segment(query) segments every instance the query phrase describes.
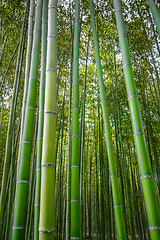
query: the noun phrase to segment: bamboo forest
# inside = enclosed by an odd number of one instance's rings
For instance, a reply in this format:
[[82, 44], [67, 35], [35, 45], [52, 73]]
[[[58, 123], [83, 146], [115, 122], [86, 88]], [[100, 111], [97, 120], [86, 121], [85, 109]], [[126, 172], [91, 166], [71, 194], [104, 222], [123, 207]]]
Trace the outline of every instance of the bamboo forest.
[[0, 151], [0, 240], [73, 240], [160, 240], [160, 0], [155, 0], [1, 0], [0, 11]]

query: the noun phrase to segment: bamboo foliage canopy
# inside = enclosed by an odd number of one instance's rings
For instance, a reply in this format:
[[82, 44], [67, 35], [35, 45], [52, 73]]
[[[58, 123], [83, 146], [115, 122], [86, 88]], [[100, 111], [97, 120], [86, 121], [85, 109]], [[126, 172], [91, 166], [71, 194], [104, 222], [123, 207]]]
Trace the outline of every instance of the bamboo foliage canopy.
[[156, 240], [160, 239], [160, 2], [156, 0], [142, 0], [138, 1], [118, 0], [63, 0], [20, 0], [10, 1], [2, 1], [1, 8], [0, 67], [0, 178], [1, 185], [0, 194], [0, 239], [12, 239], [17, 240], [32, 239], [36, 240], [71, 239], [98, 239], [102, 240], [119, 239], [149, 239]]

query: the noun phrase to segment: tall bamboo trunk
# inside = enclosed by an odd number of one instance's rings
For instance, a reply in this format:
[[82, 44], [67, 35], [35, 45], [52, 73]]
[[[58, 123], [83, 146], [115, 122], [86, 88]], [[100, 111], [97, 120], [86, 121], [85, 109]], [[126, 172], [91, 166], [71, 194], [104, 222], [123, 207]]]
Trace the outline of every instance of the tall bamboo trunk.
[[93, 35], [94, 39], [96, 62], [97, 71], [99, 83], [99, 88], [101, 100], [103, 114], [105, 133], [107, 149], [107, 150], [109, 161], [110, 173], [112, 188], [113, 199], [114, 205], [114, 209], [116, 221], [116, 225], [119, 239], [127, 239], [123, 216], [121, 203], [118, 185], [118, 179], [115, 164], [114, 154], [112, 140], [109, 119], [108, 107], [106, 101], [106, 96], [103, 78], [102, 74], [100, 54], [99, 51], [99, 46], [95, 23], [93, 8], [92, 0], [89, 0], [90, 5], [91, 17]]
[[49, 0], [48, 15], [48, 26], [47, 49], [46, 77], [45, 92], [45, 97], [44, 118], [43, 145], [42, 149], [41, 180], [41, 186], [40, 209], [39, 238], [40, 240], [45, 239], [49, 240], [54, 239], [55, 227], [55, 146], [56, 124], [56, 97], [57, 89], [56, 91], [57, 69], [57, 0]]
[[35, 180], [35, 155], [36, 149], [38, 126], [39, 117], [38, 112], [39, 109], [37, 109], [36, 120], [34, 134], [33, 146], [32, 150], [32, 154], [31, 171], [29, 183], [29, 195], [28, 202], [27, 217], [26, 226], [25, 235], [25, 239], [28, 240], [29, 228], [31, 215], [30, 214], [32, 210], [32, 201], [34, 198], [33, 191], [34, 193], [34, 188], [33, 184]]
[[17, 44], [14, 50], [9, 62], [7, 68], [3, 77], [2, 78], [2, 82], [0, 87], [0, 91], [1, 93], [4, 84], [6, 80], [7, 74], [10, 67], [12, 61], [16, 53], [18, 47], [20, 43], [20, 39], [17, 43]]
[[76, 0], [75, 17], [74, 38], [73, 59], [73, 80], [72, 84], [73, 90], [73, 98], [72, 119], [72, 149], [71, 170], [71, 239], [79, 239], [80, 237], [80, 191], [79, 186], [80, 188], [79, 171], [79, 158], [80, 154], [79, 139], [79, 9], [80, 1]]
[[71, 112], [72, 94], [72, 72], [73, 54], [73, 37], [72, 22], [71, 5], [71, 0], [69, 0], [70, 16], [70, 20], [71, 38], [71, 46], [70, 63], [70, 68], [69, 85], [69, 108], [68, 125], [68, 149], [67, 166], [67, 196], [66, 217], [66, 240], [70, 240], [70, 232], [71, 226], [70, 222], [71, 218], [71, 208], [70, 204], [71, 194]]
[[6, 189], [9, 171], [11, 160], [11, 149], [13, 130], [14, 121], [15, 117], [16, 105], [18, 93], [19, 84], [20, 80], [20, 75], [21, 71], [20, 67], [22, 64], [23, 55], [24, 51], [25, 36], [26, 30], [26, 21], [28, 13], [29, 1], [29, 0], [27, 2], [23, 23], [21, 37], [20, 41], [16, 68], [14, 82], [12, 99], [10, 111], [10, 115], [9, 119], [7, 136], [6, 143], [6, 148], [4, 164], [3, 171], [2, 184], [0, 200], [0, 235], [1, 237], [2, 225], [4, 209], [4, 205], [6, 194]]
[[85, 107], [86, 91], [86, 85], [87, 71], [88, 55], [89, 49], [90, 33], [91, 32], [89, 32], [87, 48], [86, 59], [85, 73], [84, 80], [83, 97], [82, 115], [82, 125], [81, 142], [81, 152], [80, 159], [81, 157], [80, 164], [80, 203], [81, 219], [81, 239], [83, 239], [83, 215], [82, 213], [83, 209], [82, 205], [83, 205], [82, 201], [83, 203], [83, 153], [85, 138]]
[[120, 0], [114, 0], [115, 9], [119, 38], [122, 55], [123, 64], [123, 68], [125, 79], [128, 97], [130, 111], [132, 123], [134, 140], [135, 142], [138, 160], [140, 174], [146, 206], [147, 212], [150, 231], [151, 237], [153, 239], [160, 239], [160, 211], [157, 197], [156, 192], [155, 185], [152, 173], [149, 156], [147, 149], [141, 117], [138, 99], [134, 78], [132, 69], [130, 56], [128, 42], [126, 34], [125, 26], [122, 13], [121, 2]]
[[32, 53], [31, 65], [29, 82], [26, 106], [23, 135], [21, 146], [21, 155], [19, 168], [16, 187], [16, 198], [14, 214], [13, 236], [12, 237], [13, 240], [18, 240], [22, 239], [24, 240], [26, 220], [27, 208], [28, 186], [30, 161], [32, 148], [32, 138], [33, 134], [35, 113], [36, 105], [36, 96], [38, 76], [38, 68], [39, 56], [40, 46], [41, 26], [42, 10], [42, 6], [43, 0], [38, 0], [37, 3], [36, 16], [35, 18], [34, 35]]
[[37, 240], [39, 239], [39, 234], [38, 230], [39, 226], [40, 203], [40, 198], [41, 178], [41, 163], [42, 153], [43, 135], [44, 115], [44, 107], [45, 89], [46, 69], [46, 62], [47, 42], [47, 23], [48, 13], [47, 15], [48, 9], [47, 10], [48, 5], [48, 1], [44, 0], [43, 3], [42, 23], [42, 42], [41, 46], [42, 50], [41, 57], [41, 73], [40, 88], [39, 93], [40, 91], [39, 98], [39, 117], [38, 130], [37, 149], [37, 154], [36, 173], [36, 187], [35, 194], [34, 223], [34, 239]]
[[30, 70], [31, 56], [32, 49], [33, 35], [33, 22], [34, 4], [34, 0], [30, 0], [30, 7], [29, 18], [28, 33], [27, 50], [26, 58], [25, 75], [24, 91], [23, 96], [23, 101], [21, 117], [21, 129], [20, 138], [19, 151], [17, 163], [17, 178], [18, 176], [18, 172], [20, 159], [21, 153], [21, 144], [22, 140], [23, 132], [24, 123], [25, 111], [27, 96], [28, 89], [29, 77]]
[[148, 3], [152, 13], [153, 17], [154, 20], [157, 27], [157, 29], [160, 37], [160, 15], [157, 8], [155, 3], [154, 0], [148, 0]]
[[7, 39], [7, 36], [5, 36], [5, 37], [2, 49], [0, 56], [0, 65], [2, 61], [2, 58], [4, 51]]

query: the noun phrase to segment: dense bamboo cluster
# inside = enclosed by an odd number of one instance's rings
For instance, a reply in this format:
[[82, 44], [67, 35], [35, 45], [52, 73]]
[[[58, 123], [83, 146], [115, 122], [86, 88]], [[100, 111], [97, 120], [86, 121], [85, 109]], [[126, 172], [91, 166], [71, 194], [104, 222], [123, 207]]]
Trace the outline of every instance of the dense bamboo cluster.
[[[121, 239], [125, 240], [148, 239], [156, 240], [160, 239], [160, 104], [160, 5], [158, 1], [148, 0], [133, 1], [121, 0], [108, 1], [78, 0], [61, 1], [53, 0], [32, 0], [20, 1], [16, 0], [13, 4], [13, 21], [8, 24], [7, 15], [9, 11], [10, 3], [3, 4], [3, 12], [0, 60], [1, 72], [0, 96], [1, 100], [0, 111], [0, 179], [1, 183], [0, 200], [0, 239], [27, 240], [95, 239], [104, 240]], [[14, 20], [18, 22], [14, 25], [15, 35], [11, 30]]]

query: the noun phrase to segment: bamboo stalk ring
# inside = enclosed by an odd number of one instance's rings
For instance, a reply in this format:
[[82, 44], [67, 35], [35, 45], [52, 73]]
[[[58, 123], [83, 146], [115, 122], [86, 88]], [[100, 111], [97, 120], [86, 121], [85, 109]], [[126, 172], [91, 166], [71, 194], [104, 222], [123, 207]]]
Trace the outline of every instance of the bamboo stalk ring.
[[17, 184], [20, 183], [27, 183], [28, 185], [29, 182], [25, 180], [19, 180], [18, 179]]
[[116, 14], [121, 12], [122, 14], [122, 9], [118, 9], [120, 10], [115, 11], [115, 16]]
[[15, 226], [11, 227], [14, 229], [22, 230], [20, 229], [25, 229], [25, 227]]
[[137, 136], [138, 135], [143, 135], [145, 133], [143, 132], [138, 132], [134, 134], [133, 137]]
[[56, 72], [56, 69], [50, 68], [46, 70], [46, 72], [51, 71]]
[[29, 141], [22, 141], [22, 143], [33, 144]]
[[52, 230], [38, 230], [40, 234], [41, 232], [42, 234], [45, 233], [52, 233], [56, 230], [54, 229], [50, 229]]
[[75, 60], [74, 59], [73, 64], [75, 63], [79, 64], [79, 61]]
[[57, 9], [56, 8], [56, 6], [48, 6], [49, 11], [51, 8]]
[[160, 20], [160, 17], [159, 17], [155, 19], [155, 23], [157, 20]]
[[55, 35], [51, 35], [46, 38], [51, 38], [52, 37], [56, 39], [57, 39], [57, 36]]
[[72, 135], [72, 137], [75, 137], [79, 138], [79, 136], [77, 135]]
[[69, 239], [80, 239], [80, 237], [72, 237]]
[[79, 111], [79, 108], [72, 108], [72, 111], [77, 110]]
[[152, 226], [148, 228], [151, 230], [160, 230], [160, 227], [156, 226]]
[[127, 35], [125, 34], [119, 34], [119, 39], [123, 38], [121, 37], [126, 37], [127, 39]]
[[149, 178], [153, 178], [153, 176], [151, 175], [144, 175], [140, 177], [140, 179]]
[[128, 97], [128, 100], [133, 97], [138, 97], [138, 95], [132, 95]]
[[46, 110], [45, 113], [49, 113], [57, 115], [57, 112], [52, 110]]
[[129, 62], [125, 64], [124, 64], [122, 68], [127, 67], [125, 66], [131, 65], [131, 66], [133, 65]]
[[106, 123], [108, 122], [104, 123], [104, 126], [109, 125], [110, 125], [110, 123]]
[[45, 163], [40, 166], [42, 167], [47, 167], [51, 166], [55, 167], [55, 163]]

